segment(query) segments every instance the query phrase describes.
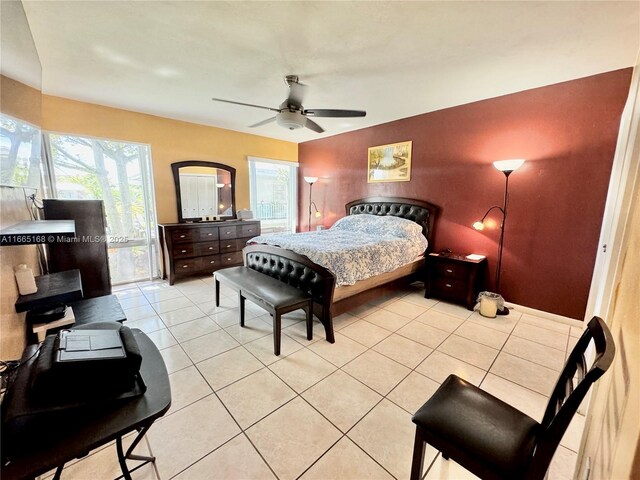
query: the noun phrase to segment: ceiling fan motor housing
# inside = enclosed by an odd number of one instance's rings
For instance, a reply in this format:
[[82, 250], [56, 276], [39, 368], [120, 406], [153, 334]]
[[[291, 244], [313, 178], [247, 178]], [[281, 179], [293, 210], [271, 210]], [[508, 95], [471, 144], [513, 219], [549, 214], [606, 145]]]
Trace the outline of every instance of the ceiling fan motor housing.
[[308, 119], [299, 112], [284, 111], [277, 114], [276, 117], [277, 124], [291, 130], [298, 129], [305, 127], [307, 120]]

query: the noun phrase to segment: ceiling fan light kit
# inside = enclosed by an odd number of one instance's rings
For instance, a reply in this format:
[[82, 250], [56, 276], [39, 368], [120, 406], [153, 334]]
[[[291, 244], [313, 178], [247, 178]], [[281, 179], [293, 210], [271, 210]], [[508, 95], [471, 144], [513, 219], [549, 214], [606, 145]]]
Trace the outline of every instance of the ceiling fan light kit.
[[216, 98], [211, 99], [215, 101], [237, 105], [252, 107], [277, 112], [276, 116], [256, 123], [250, 126], [250, 128], [262, 126], [273, 122], [274, 120], [279, 125], [292, 130], [298, 129], [306, 127], [318, 133], [324, 132], [323, 128], [312, 120], [307, 116], [331, 118], [362, 117], [366, 116], [366, 111], [358, 110], [322, 109], [311, 109], [305, 110], [302, 105], [303, 94], [305, 85], [300, 83], [297, 75], [286, 75], [284, 80], [289, 89], [289, 94], [287, 98], [278, 108], [274, 108], [258, 105]]
[[308, 119], [299, 112], [283, 111], [276, 115], [276, 121], [278, 125], [282, 126], [291, 130], [297, 129], [305, 127]]

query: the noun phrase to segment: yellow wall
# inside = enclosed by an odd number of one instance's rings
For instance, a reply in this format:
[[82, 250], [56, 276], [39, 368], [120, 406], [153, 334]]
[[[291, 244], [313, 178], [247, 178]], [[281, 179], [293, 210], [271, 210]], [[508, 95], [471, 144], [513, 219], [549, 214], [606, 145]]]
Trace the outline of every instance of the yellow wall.
[[4, 113], [13, 117], [27, 122], [38, 127], [41, 122], [41, 91], [3, 75], [0, 75], [0, 110]]
[[205, 160], [226, 164], [236, 168], [236, 209], [249, 208], [249, 177], [247, 155], [289, 161], [297, 161], [298, 149], [295, 143], [185, 122], [51, 96], [43, 95], [42, 104], [42, 128], [53, 132], [68, 133], [150, 144], [152, 157], [158, 219], [159, 223], [177, 222], [177, 211], [174, 184], [170, 165], [174, 162], [188, 160]]

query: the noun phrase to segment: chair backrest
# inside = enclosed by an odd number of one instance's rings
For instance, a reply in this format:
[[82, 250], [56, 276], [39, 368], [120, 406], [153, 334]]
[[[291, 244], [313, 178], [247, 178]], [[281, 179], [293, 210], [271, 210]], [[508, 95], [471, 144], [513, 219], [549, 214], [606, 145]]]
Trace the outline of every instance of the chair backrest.
[[[605, 373], [612, 363], [615, 353], [615, 345], [611, 334], [605, 322], [600, 317], [593, 317], [569, 356], [552, 393], [541, 424], [537, 444], [528, 473], [527, 478], [543, 478], [555, 451], [575, 413], [592, 385]], [[595, 357], [591, 366], [587, 369], [585, 354], [592, 341], [595, 348]]]

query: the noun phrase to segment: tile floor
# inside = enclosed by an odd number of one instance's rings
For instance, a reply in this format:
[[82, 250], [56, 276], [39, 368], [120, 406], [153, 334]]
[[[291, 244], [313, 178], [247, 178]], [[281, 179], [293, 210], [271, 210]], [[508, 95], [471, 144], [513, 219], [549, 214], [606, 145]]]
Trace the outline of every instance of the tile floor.
[[[270, 316], [248, 301], [246, 328], [238, 327], [237, 293], [223, 288], [220, 308], [214, 307], [212, 278], [183, 281], [171, 287], [166, 282], [148, 282], [118, 287], [115, 292], [127, 314], [127, 325], [145, 331], [158, 346], [169, 370], [173, 399], [171, 410], [153, 426], [139, 449], [152, 451], [158, 461], [133, 472], [134, 479], [351, 479], [405, 479], [409, 477], [414, 431], [410, 418], [451, 372], [460, 375], [540, 421], [549, 394], [568, 351], [580, 334], [580, 329], [513, 311], [509, 316], [487, 319], [458, 306], [423, 298], [423, 287], [418, 283], [390, 298], [383, 298], [334, 319], [337, 343], [327, 344], [321, 324], [315, 324], [313, 341], [307, 341], [302, 312], [294, 312], [283, 319], [282, 356], [274, 357]], [[109, 445], [66, 467], [62, 479], [91, 479], [114, 478], [119, 475], [114, 445]], [[585, 417], [577, 415], [561, 444], [550, 469], [550, 479], [571, 479]], [[465, 479], [474, 477], [452, 461], [445, 461], [431, 448], [425, 458], [426, 479]]]

